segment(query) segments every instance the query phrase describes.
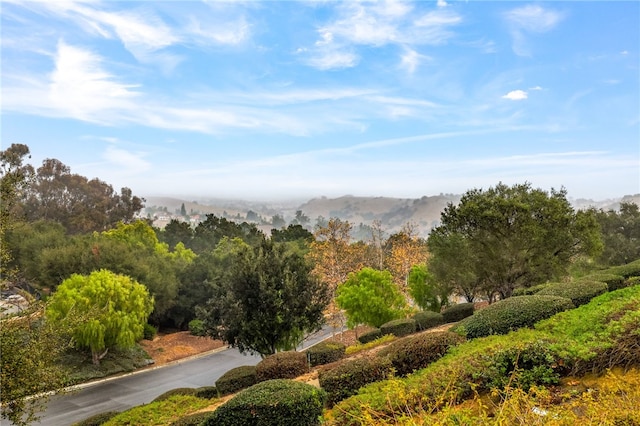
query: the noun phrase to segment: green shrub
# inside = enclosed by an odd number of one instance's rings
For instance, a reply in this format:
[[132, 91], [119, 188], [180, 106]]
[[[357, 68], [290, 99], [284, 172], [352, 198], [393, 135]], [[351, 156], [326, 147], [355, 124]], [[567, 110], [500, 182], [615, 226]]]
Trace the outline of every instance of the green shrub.
[[631, 277], [625, 280], [625, 287], [630, 287], [638, 285], [640, 285], [640, 276], [636, 276], [638, 277]]
[[422, 311], [413, 315], [412, 318], [416, 324], [416, 331], [421, 331], [438, 326], [444, 324], [444, 319], [441, 313], [438, 313], [430, 311]]
[[107, 412], [100, 413], [89, 417], [79, 422], [73, 424], [72, 426], [101, 426], [101, 425], [117, 415], [121, 413], [117, 411], [109, 411]]
[[237, 426], [241, 425], [264, 426], [314, 426], [320, 424], [320, 419], [326, 399], [326, 392], [314, 386], [290, 380], [279, 379], [262, 382], [242, 391], [226, 403], [216, 409], [211, 416], [207, 418], [203, 424], [213, 426]]
[[151, 325], [151, 324], [146, 323], [144, 324], [143, 333], [143, 338], [146, 340], [152, 340], [156, 337], [157, 333], [157, 328]]
[[257, 383], [257, 379], [256, 366], [239, 366], [226, 372], [215, 382], [215, 386], [220, 395], [227, 395], [249, 387]]
[[536, 294], [543, 289], [548, 286], [549, 283], [546, 283], [542, 284], [536, 285], [529, 287], [524, 287], [516, 288], [513, 292], [512, 296], [532, 295]]
[[364, 333], [358, 337], [358, 341], [363, 344], [369, 343], [382, 337], [383, 335], [380, 329], [377, 328], [365, 333]]
[[177, 388], [169, 390], [158, 396], [151, 402], [163, 401], [175, 395], [184, 395], [193, 396], [197, 392], [196, 388], [189, 388], [183, 387], [185, 388]]
[[471, 340], [451, 348], [445, 356], [425, 368], [405, 378], [382, 381], [364, 386], [356, 395], [341, 402], [333, 409], [325, 412], [325, 417], [333, 425], [357, 425], [361, 419], [374, 417], [379, 424], [396, 424], [398, 419], [411, 419], [423, 410], [437, 409], [450, 402], [455, 402], [493, 388], [504, 389], [504, 386], [528, 388], [533, 385], [549, 385], [557, 382], [562, 375], [605, 371], [608, 367], [640, 365], [640, 327], [640, 285], [606, 293], [595, 298], [589, 304], [559, 313], [536, 324], [534, 329], [525, 328], [505, 335], [496, 335]]
[[385, 357], [374, 357], [370, 358], [364, 357], [352, 360], [346, 360], [338, 365], [326, 370], [319, 371], [319, 381], [320, 385], [328, 394], [328, 403], [332, 405], [348, 397], [357, 393], [358, 389], [367, 384], [383, 380], [392, 374], [393, 368], [390, 360]]
[[462, 304], [457, 304], [445, 309], [442, 313], [445, 323], [449, 323], [456, 322], [460, 321], [472, 315], [473, 315], [475, 308], [473, 303], [460, 303]]
[[190, 414], [175, 421], [170, 424], [170, 426], [199, 426], [207, 419], [212, 415], [212, 412], [200, 412], [198, 413]]
[[275, 379], [292, 379], [309, 372], [309, 367], [306, 354], [302, 352], [290, 351], [285, 351], [274, 354], [267, 357], [258, 363], [256, 367], [256, 373], [258, 382]]
[[402, 337], [416, 332], [416, 320], [410, 319], [399, 319], [390, 321], [380, 326], [380, 328], [382, 335], [391, 334], [397, 337]]
[[581, 280], [574, 281], [563, 283], [552, 283], [538, 293], [538, 295], [545, 295], [562, 297], [570, 299], [576, 307], [587, 303], [593, 298], [607, 291], [607, 283], [596, 281], [589, 281], [581, 279]]
[[530, 327], [540, 320], [548, 318], [557, 313], [575, 307], [570, 300], [563, 297], [537, 294], [529, 296], [516, 296], [499, 301], [481, 310], [477, 311], [474, 315], [463, 320], [455, 326], [452, 330], [470, 339], [495, 334], [504, 334], [522, 327]]
[[603, 294], [595, 298], [589, 303], [573, 310], [561, 313], [549, 319], [536, 324], [536, 329], [554, 337], [556, 341], [551, 346], [558, 356], [572, 370], [572, 374], [581, 374], [592, 371], [598, 373], [615, 366], [640, 365], [640, 359], [640, 310], [640, 286], [634, 286]]
[[343, 358], [345, 354], [346, 347], [343, 343], [332, 341], [325, 341], [317, 344], [306, 350], [310, 365], [314, 366], [326, 364], [337, 361]]
[[455, 333], [447, 331], [440, 332], [426, 333], [417, 336], [413, 336], [402, 339], [392, 343], [378, 353], [378, 356], [389, 358], [394, 368], [397, 375], [404, 376], [415, 371], [423, 368], [443, 356], [451, 346], [457, 345], [466, 339]]
[[623, 276], [609, 273], [605, 272], [591, 274], [580, 279], [580, 280], [604, 282], [607, 285], [608, 291], [614, 291], [618, 289], [622, 288], [626, 286], [625, 278]]
[[610, 268], [605, 271], [613, 274], [623, 276], [624, 278], [628, 278], [636, 276], [640, 276], [640, 259], [639, 259], [624, 265], [616, 266]]
[[199, 398], [206, 399], [213, 399], [218, 397], [219, 396], [218, 389], [214, 386], [204, 386], [202, 387], [196, 388], [194, 395], [195, 396]]
[[197, 336], [205, 336], [206, 334], [206, 329], [203, 321], [198, 319], [193, 319], [188, 323], [188, 327], [190, 332], [190, 334]]

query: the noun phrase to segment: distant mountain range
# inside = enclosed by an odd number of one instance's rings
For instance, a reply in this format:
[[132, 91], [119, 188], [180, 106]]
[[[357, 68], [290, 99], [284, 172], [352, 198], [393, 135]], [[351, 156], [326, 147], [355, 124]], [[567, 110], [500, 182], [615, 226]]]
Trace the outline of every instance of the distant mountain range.
[[[146, 209], [150, 214], [165, 207], [168, 213], [179, 213], [183, 204], [187, 213], [191, 215], [202, 215], [211, 214], [244, 220], [249, 212], [253, 212], [265, 220], [269, 221], [277, 214], [288, 223], [295, 217], [296, 211], [301, 210], [310, 220], [310, 224], [314, 225], [319, 217], [326, 219], [335, 217], [350, 222], [356, 226], [360, 224], [370, 225], [376, 220], [380, 221], [384, 230], [390, 233], [396, 232], [407, 223], [415, 224], [420, 235], [426, 236], [431, 228], [438, 225], [441, 213], [448, 203], [458, 203], [462, 195], [458, 194], [442, 194], [434, 196], [425, 196], [415, 199], [383, 197], [362, 197], [347, 195], [336, 198], [319, 197], [303, 202], [299, 201], [281, 202], [257, 202], [241, 200], [203, 199], [189, 201], [171, 197], [146, 197]], [[640, 193], [613, 199], [597, 201], [585, 199], [569, 199], [574, 208], [583, 209], [592, 207], [605, 210], [618, 209], [621, 202], [632, 202], [640, 205]]]

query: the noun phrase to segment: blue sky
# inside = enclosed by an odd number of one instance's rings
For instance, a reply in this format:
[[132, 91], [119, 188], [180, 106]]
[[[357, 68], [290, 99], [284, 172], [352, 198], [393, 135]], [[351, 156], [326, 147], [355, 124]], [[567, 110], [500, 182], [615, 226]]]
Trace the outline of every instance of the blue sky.
[[346, 195], [416, 197], [526, 181], [545, 189], [565, 187], [572, 198], [602, 199], [640, 193], [640, 2], [568, 2], [474, 1], [366, 2], [344, 1], [271, 2], [31, 1], [1, 1], [2, 147], [21, 142], [30, 146], [34, 166], [46, 158], [56, 158], [71, 167], [72, 172], [104, 180], [117, 188], [128, 185], [138, 196], [173, 195], [268, 200]]

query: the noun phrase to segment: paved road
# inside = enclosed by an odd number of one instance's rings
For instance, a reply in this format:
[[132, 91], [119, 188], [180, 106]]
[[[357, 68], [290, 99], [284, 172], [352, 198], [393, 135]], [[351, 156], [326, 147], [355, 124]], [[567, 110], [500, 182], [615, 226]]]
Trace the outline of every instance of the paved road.
[[[122, 377], [109, 379], [88, 385], [70, 394], [56, 396], [51, 399], [39, 423], [34, 424], [53, 426], [67, 426], [95, 414], [107, 411], [122, 411], [137, 405], [148, 403], [161, 394], [172, 389], [182, 387], [196, 387], [213, 385], [220, 376], [232, 368], [243, 365], [256, 365], [260, 360], [260, 356], [244, 356], [235, 349], [224, 349], [224, 350], [186, 361], [154, 369], [139, 372]], [[310, 337], [302, 344], [303, 349], [331, 336], [331, 328], [327, 327]]]

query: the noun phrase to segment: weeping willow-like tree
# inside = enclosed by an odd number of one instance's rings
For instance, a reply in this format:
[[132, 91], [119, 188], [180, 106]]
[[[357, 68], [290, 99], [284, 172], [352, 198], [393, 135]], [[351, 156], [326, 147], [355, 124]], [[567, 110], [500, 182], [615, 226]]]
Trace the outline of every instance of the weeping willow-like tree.
[[99, 270], [87, 276], [75, 274], [63, 282], [52, 296], [46, 312], [48, 319], [55, 323], [65, 324], [80, 315], [86, 319], [75, 325], [72, 332], [74, 341], [78, 348], [91, 350], [93, 364], [98, 364], [112, 347], [126, 348], [131, 347], [143, 337], [144, 326], [153, 308], [153, 299], [144, 286], [124, 275], [119, 275], [107, 270]]

